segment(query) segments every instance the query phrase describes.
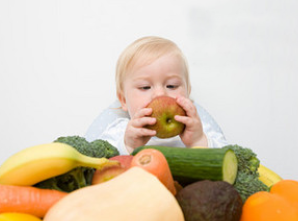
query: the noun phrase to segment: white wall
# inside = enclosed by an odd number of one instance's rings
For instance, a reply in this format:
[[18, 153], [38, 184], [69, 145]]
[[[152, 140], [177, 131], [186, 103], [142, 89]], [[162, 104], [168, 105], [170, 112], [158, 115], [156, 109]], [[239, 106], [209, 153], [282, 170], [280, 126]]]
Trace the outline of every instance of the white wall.
[[230, 142], [252, 148], [264, 164], [277, 172], [285, 178], [298, 179], [298, 125], [298, 90], [296, 86], [298, 79], [297, 73], [298, 65], [298, 17], [296, 13], [298, 4], [296, 0], [274, 1], [270, 0], [230, 1], [202, 1], [190, 0], [178, 1], [166, 0], [162, 1], [156, 0], [147, 1], [127, 0], [98, 1], [94, 0], [42, 1], [0, 0], [0, 88], [1, 92], [0, 125], [1, 162], [14, 153], [29, 146], [50, 142], [60, 136], [69, 135], [83, 135], [95, 117], [115, 99], [114, 71], [117, 58], [123, 49], [134, 40], [145, 35], [157, 35], [172, 39], [182, 48], [189, 61], [193, 91], [191, 96], [209, 111], [221, 126]]

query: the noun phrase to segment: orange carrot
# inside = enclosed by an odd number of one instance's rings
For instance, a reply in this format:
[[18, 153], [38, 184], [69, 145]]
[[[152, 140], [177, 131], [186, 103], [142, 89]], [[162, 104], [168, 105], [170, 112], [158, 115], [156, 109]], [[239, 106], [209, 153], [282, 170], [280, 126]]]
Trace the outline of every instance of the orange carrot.
[[0, 183], [0, 213], [14, 212], [25, 213], [33, 215], [38, 217], [43, 218], [50, 207], [67, 194], [67, 193], [61, 191], [55, 190], [45, 189], [41, 189], [34, 187], [28, 186], [24, 186], [2, 185]]
[[176, 194], [176, 189], [174, 183], [173, 177], [171, 172], [167, 161], [165, 157], [160, 151], [153, 149], [143, 149], [143, 150], [137, 153], [132, 160], [131, 165], [131, 167], [136, 166], [140, 167], [144, 169], [154, 175], [167, 187], [170, 192], [174, 195]]

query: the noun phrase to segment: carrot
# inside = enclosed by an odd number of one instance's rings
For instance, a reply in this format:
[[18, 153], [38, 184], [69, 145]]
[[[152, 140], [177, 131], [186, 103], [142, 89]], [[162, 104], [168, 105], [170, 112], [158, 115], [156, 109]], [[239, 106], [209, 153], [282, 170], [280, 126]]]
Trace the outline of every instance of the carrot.
[[24, 186], [2, 185], [0, 183], [0, 213], [14, 212], [31, 214], [38, 217], [43, 218], [52, 205], [53, 205], [59, 200], [67, 194], [67, 193], [60, 191], [56, 190], [44, 189], [40, 189], [36, 187], [28, 186]]
[[162, 183], [167, 187], [170, 192], [174, 195], [176, 194], [176, 189], [174, 183], [173, 177], [171, 172], [167, 161], [164, 155], [159, 151], [155, 149], [143, 149], [143, 150], [137, 153], [133, 158], [131, 163], [131, 167], [136, 166], [140, 167], [144, 169], [157, 177], [160, 181]]

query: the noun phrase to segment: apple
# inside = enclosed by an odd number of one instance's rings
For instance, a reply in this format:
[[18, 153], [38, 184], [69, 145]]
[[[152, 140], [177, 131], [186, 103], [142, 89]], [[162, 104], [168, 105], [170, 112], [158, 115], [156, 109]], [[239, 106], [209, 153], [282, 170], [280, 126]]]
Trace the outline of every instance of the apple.
[[121, 174], [131, 167], [131, 162], [133, 158], [133, 156], [131, 155], [117, 155], [119, 156], [115, 156], [108, 159], [120, 162], [120, 165], [113, 166], [109, 167], [105, 167], [104, 169], [100, 169], [96, 170], [93, 176], [92, 180], [92, 184], [97, 184], [105, 182]]
[[186, 114], [182, 107], [178, 105], [175, 99], [171, 97], [165, 96], [159, 96], [155, 98], [147, 105], [148, 108], [152, 108], [152, 112], [151, 117], [157, 118], [156, 119], [156, 123], [153, 125], [148, 125], [145, 127], [156, 131], [156, 136], [160, 138], [169, 138], [175, 136], [176, 136], [182, 133], [185, 127], [185, 125], [181, 123], [176, 121], [174, 118], [175, 115], [178, 115], [185, 116]]
[[130, 168], [131, 162], [133, 158], [133, 156], [131, 155], [117, 155], [119, 156], [115, 156], [108, 159], [110, 160], [114, 160], [119, 161], [121, 166], [125, 168]]
[[105, 169], [100, 169], [96, 170], [93, 176], [92, 181], [92, 185], [102, 183], [108, 181], [121, 174], [127, 170], [128, 169], [123, 167], [120, 165], [116, 165], [118, 166], [114, 166], [103, 168]]

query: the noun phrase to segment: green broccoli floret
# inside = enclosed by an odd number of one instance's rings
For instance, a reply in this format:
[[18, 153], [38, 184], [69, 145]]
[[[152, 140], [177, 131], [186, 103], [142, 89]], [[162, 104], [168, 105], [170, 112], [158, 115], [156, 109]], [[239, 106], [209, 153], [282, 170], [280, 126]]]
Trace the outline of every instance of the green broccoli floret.
[[68, 136], [66, 137], [61, 137], [57, 138], [54, 142], [59, 142], [68, 144], [72, 146], [78, 150], [81, 153], [88, 156], [93, 157], [101, 158], [102, 157], [108, 158], [119, 155], [119, 152], [117, 148], [112, 145], [107, 141], [99, 139], [89, 142], [83, 137], [77, 136]]
[[[49, 189], [54, 189], [66, 192], [70, 192], [77, 189], [90, 185], [91, 185], [93, 176], [96, 169], [85, 167], [78, 167], [64, 174], [54, 177], [48, 179], [39, 183], [33, 185], [40, 188]], [[87, 156], [99, 158], [106, 157], [104, 158], [109, 158], [113, 156], [119, 155], [118, 150], [107, 141], [101, 140], [99, 139], [92, 142], [88, 142], [85, 138], [78, 136], [67, 136], [65, 137], [61, 137], [57, 138], [54, 142], [58, 142], [67, 144], [75, 148], [79, 152]]]
[[46, 189], [53, 189], [66, 192], [70, 192], [83, 187], [90, 185], [90, 176], [85, 176], [88, 174], [93, 171], [93, 169], [82, 167], [78, 167], [64, 174], [45, 180], [34, 185], [36, 187]]
[[95, 140], [90, 143], [90, 144], [95, 155], [101, 155], [106, 157], [107, 158], [111, 158], [111, 157], [119, 155], [119, 152], [117, 148], [111, 145], [108, 141], [100, 140]]
[[224, 147], [224, 148], [228, 148], [233, 150], [235, 152], [238, 162], [238, 169], [237, 176], [235, 181], [234, 186], [241, 196], [241, 197], [244, 203], [248, 197], [253, 194], [260, 191], [269, 191], [269, 188], [263, 183], [259, 180], [259, 176], [258, 169], [260, 162], [256, 155], [251, 149], [239, 146], [240, 145], [229, 145]]
[[92, 149], [90, 149], [90, 144], [84, 137], [76, 136], [68, 136], [64, 137], [60, 137], [58, 138], [53, 142], [58, 142], [67, 144], [73, 147], [78, 151], [83, 154], [89, 156], [94, 157]]
[[251, 149], [242, 147], [238, 145], [230, 145], [226, 147], [233, 149], [232, 150], [235, 152], [238, 162], [238, 171], [239, 169], [242, 173], [255, 174], [258, 172], [258, 169], [260, 162], [256, 155]]
[[236, 181], [234, 184], [234, 186], [238, 192], [239, 192], [243, 202], [245, 202], [248, 197], [253, 194], [260, 191], [269, 191], [269, 188], [264, 184], [253, 174], [242, 173], [240, 172], [237, 176]]

